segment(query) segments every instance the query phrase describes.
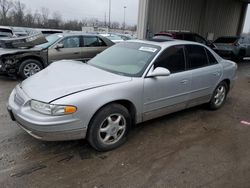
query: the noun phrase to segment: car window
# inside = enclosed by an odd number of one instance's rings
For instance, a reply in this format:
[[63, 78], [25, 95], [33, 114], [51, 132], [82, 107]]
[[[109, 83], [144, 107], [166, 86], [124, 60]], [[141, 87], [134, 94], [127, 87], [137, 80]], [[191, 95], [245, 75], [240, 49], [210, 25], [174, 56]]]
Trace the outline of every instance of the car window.
[[80, 46], [80, 37], [78, 36], [71, 36], [73, 37], [68, 37], [64, 39], [59, 43], [62, 43], [64, 46], [64, 48], [79, 48]]
[[184, 50], [183, 46], [174, 46], [165, 50], [156, 61], [154, 68], [161, 67], [168, 69], [171, 73], [175, 73], [180, 72], [185, 70], [185, 61]]
[[195, 41], [194, 36], [191, 34], [184, 34], [184, 40], [191, 41]]
[[239, 40], [239, 37], [220, 37], [213, 42], [215, 43], [228, 43], [232, 44], [238, 41], [236, 40]]
[[210, 65], [217, 64], [218, 64], [217, 60], [216, 59], [214, 56], [209, 50], [205, 49], [208, 57], [209, 63]]
[[203, 44], [207, 45], [206, 44], [206, 41], [201, 37], [197, 35], [194, 36], [195, 42], [197, 42]]
[[93, 36], [93, 37], [91, 36], [87, 36], [89, 37], [84, 37], [84, 47], [95, 47], [106, 46], [106, 44], [98, 37]]
[[204, 48], [204, 47], [196, 45], [186, 45], [185, 48], [186, 48], [188, 63], [188, 69], [194, 69], [203, 67], [208, 65], [208, 60], [206, 52]]

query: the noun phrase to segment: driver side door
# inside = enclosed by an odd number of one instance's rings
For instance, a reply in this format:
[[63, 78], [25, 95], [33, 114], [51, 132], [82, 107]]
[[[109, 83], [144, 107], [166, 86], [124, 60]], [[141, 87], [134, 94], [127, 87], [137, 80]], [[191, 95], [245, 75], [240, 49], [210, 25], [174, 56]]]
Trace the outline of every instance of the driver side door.
[[167, 69], [171, 72], [170, 76], [158, 77], [146, 77], [144, 81], [143, 111], [143, 121], [149, 120], [158, 117], [186, 108], [188, 98], [188, 94], [191, 82], [191, 72], [186, 70], [186, 65], [184, 53], [184, 47], [181, 45], [168, 47], [158, 58], [151, 69], [152, 70], [158, 67], [162, 67]]
[[[55, 45], [50, 49], [49, 48], [48, 54], [49, 62], [51, 62], [59, 60], [81, 60], [82, 58], [82, 47], [81, 49], [82, 43], [82, 38], [79, 36], [69, 36], [64, 38]], [[61, 44], [62, 46], [61, 48], [57, 48], [57, 44]]]

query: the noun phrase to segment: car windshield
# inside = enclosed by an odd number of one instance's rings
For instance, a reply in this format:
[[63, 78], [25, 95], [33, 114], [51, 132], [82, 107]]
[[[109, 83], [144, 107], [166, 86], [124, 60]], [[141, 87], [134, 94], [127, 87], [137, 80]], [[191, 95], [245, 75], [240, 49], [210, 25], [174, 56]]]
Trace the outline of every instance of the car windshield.
[[234, 43], [240, 38], [238, 37], [221, 37], [217, 39], [213, 42], [216, 43]]
[[35, 47], [44, 48], [48, 48], [49, 47], [61, 38], [64, 36], [57, 34], [53, 35], [50, 35], [46, 37], [46, 40], [49, 41], [43, 44], [38, 45]]
[[160, 48], [159, 46], [140, 43], [132, 42], [124, 42], [126, 43], [121, 43], [109, 48], [103, 52], [98, 55], [94, 58], [88, 62], [88, 64], [96, 67], [116, 74], [133, 77], [141, 77], [148, 65], [153, 59], [156, 55], [159, 52]]

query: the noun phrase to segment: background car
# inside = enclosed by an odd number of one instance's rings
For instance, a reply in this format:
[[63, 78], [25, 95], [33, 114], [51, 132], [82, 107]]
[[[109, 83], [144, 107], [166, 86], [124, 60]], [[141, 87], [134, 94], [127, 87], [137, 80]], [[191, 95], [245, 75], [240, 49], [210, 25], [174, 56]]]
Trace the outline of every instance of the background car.
[[250, 36], [240, 36], [242, 37], [236, 36], [223, 36], [225, 37], [220, 37], [214, 41], [214, 48], [213, 48], [217, 53], [223, 57], [231, 58], [237, 61], [243, 60], [243, 58], [248, 57], [250, 57]]
[[[64, 59], [77, 60], [85, 62], [92, 58], [110, 46], [112, 46], [114, 43], [106, 38], [98, 35], [78, 34], [57, 34], [46, 36], [47, 42], [33, 47], [26, 48], [20, 47], [21, 48], [3, 49], [0, 52], [0, 73], [10, 75], [20, 75], [24, 79], [38, 72], [47, 66], [51, 63], [55, 61]], [[16, 44], [12, 42], [11, 44]]]
[[219, 109], [223, 105], [236, 77], [237, 66], [234, 62], [223, 59], [206, 46], [191, 42], [174, 40], [166, 42], [133, 41], [116, 44], [89, 61], [87, 65], [79, 62], [64, 61], [56, 62], [37, 74], [24, 81], [14, 89], [9, 98], [8, 109], [11, 117], [26, 131], [35, 138], [48, 141], [81, 139], [86, 138], [97, 151], [107, 151], [118, 147], [125, 142], [130, 129], [133, 124], [139, 123], [187, 108], [205, 103], [213, 110]]
[[[191, 31], [178, 31], [172, 30], [174, 31], [169, 30], [171, 31], [162, 31], [154, 35], [153, 39], [156, 39], [160, 37], [158, 36], [163, 36], [173, 38], [173, 39], [184, 40], [188, 41], [197, 42], [208, 46], [211, 47], [211, 43], [209, 42], [201, 36], [199, 34], [190, 32]], [[163, 40], [163, 38], [160, 39]]]
[[99, 34], [102, 36], [107, 38], [113, 42], [116, 43], [124, 42], [124, 39], [121, 37], [117, 35], [113, 34]]
[[13, 31], [11, 27], [1, 26], [0, 27], [0, 38], [9, 38], [13, 37], [14, 34]]
[[13, 31], [15, 37], [23, 37], [28, 36], [28, 32], [26, 31], [27, 30], [21, 27], [12, 27]]

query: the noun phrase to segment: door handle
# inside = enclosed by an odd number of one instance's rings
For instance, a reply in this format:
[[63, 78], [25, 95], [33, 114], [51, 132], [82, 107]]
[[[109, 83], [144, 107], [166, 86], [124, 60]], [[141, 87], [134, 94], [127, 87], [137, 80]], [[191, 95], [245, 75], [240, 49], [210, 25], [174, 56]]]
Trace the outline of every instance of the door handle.
[[80, 52], [74, 52], [74, 54], [80, 54]]
[[187, 84], [188, 82], [188, 80], [183, 80], [179, 83], [183, 84]]

